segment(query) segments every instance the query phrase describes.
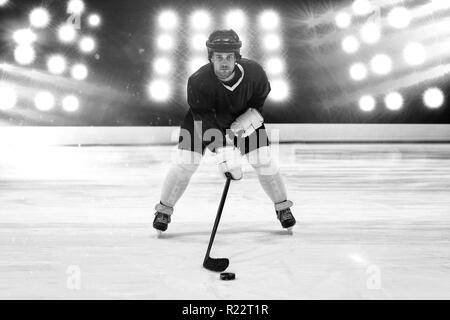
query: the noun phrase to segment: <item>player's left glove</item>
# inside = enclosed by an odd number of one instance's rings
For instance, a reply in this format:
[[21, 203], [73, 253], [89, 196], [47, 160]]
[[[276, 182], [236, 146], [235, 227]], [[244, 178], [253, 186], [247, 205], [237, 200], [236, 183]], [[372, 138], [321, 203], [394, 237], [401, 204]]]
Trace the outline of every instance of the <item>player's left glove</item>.
[[257, 110], [253, 108], [249, 108], [247, 111], [240, 116], [231, 124], [230, 129], [233, 134], [237, 135], [242, 134], [241, 137], [246, 137], [252, 134], [257, 129], [262, 126], [264, 120], [261, 114]]

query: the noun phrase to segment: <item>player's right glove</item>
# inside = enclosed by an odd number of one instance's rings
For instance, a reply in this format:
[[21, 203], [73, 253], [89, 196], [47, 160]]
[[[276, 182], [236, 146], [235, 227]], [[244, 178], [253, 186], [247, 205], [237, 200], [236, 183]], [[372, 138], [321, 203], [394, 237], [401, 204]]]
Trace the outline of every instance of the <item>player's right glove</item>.
[[243, 175], [242, 170], [242, 157], [238, 149], [233, 146], [222, 147], [216, 148], [215, 153], [216, 153], [215, 158], [219, 169], [222, 174], [226, 177], [225, 173], [230, 173], [233, 180], [238, 180], [242, 179]]

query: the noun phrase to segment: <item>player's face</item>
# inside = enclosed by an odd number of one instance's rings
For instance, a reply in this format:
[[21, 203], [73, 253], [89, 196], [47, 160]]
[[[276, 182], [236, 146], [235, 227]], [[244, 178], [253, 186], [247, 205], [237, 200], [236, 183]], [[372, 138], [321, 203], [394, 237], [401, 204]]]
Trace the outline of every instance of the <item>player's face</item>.
[[214, 67], [214, 71], [216, 75], [219, 79], [225, 79], [227, 78], [233, 73], [236, 61], [235, 53], [224, 53], [214, 52], [211, 58]]

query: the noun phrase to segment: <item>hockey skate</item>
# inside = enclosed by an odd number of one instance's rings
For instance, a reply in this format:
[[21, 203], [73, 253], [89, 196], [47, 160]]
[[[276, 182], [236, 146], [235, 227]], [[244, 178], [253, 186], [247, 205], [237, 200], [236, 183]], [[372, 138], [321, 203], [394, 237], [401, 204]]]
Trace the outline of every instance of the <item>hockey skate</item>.
[[153, 226], [157, 231], [157, 236], [159, 237], [162, 233], [163, 232], [167, 230], [168, 226], [168, 225], [171, 221], [171, 213], [173, 212], [173, 208], [171, 208], [160, 203], [156, 206], [156, 210], [155, 217], [153, 222]]
[[296, 221], [289, 207], [293, 205], [291, 201], [286, 201], [284, 202], [279, 204], [275, 204], [276, 208], [277, 217], [281, 224], [283, 228], [287, 229], [290, 233], [292, 233], [293, 227], [296, 223]]

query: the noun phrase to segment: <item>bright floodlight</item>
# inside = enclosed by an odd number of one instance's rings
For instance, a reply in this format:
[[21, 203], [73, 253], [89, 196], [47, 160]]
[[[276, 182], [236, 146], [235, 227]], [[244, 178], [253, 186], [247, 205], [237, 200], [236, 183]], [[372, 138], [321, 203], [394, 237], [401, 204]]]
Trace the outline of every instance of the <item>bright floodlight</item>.
[[48, 11], [44, 8], [37, 8], [33, 10], [32, 10], [29, 16], [30, 23], [33, 27], [38, 28], [43, 28], [47, 27], [50, 21], [50, 16]]
[[281, 74], [284, 70], [285, 69], [285, 65], [283, 60], [279, 58], [270, 58], [266, 63], [266, 70], [268, 74], [273, 75], [277, 75]]
[[371, 22], [367, 22], [369, 23], [364, 24], [360, 31], [361, 39], [362, 37], [363, 41], [369, 44], [373, 44], [379, 41], [380, 37], [381, 37], [381, 33], [379, 25], [376, 24]]
[[197, 10], [191, 15], [190, 20], [192, 28], [197, 30], [204, 29], [208, 28], [210, 26], [211, 20], [210, 14], [207, 11], [203, 10]]
[[349, 72], [352, 79], [356, 81], [360, 81], [366, 78], [368, 72], [366, 66], [362, 63], [354, 63], [350, 68]]
[[192, 39], [191, 45], [194, 50], [205, 50], [205, 44], [207, 40], [208, 37], [206, 35], [202, 34], [197, 34], [193, 36]]
[[88, 74], [88, 70], [86, 66], [82, 64], [77, 64], [72, 67], [71, 72], [72, 77], [77, 80], [84, 80], [87, 78]]
[[170, 88], [169, 84], [165, 81], [161, 80], [155, 80], [150, 83], [149, 88], [149, 93], [151, 98], [156, 101], [161, 102], [165, 101], [169, 98], [170, 94]]
[[263, 44], [264, 48], [268, 51], [273, 51], [279, 49], [281, 45], [281, 41], [280, 37], [276, 34], [270, 34], [266, 36], [265, 36], [263, 40]]
[[160, 49], [165, 50], [169, 50], [173, 48], [174, 44], [174, 40], [170, 35], [164, 34], [162, 35], [160, 35], [157, 39], [157, 45]]
[[289, 88], [285, 80], [275, 80], [271, 82], [271, 87], [272, 89], [269, 95], [272, 100], [277, 101], [282, 101], [286, 99], [289, 95]]
[[403, 99], [402, 95], [397, 92], [392, 92], [387, 95], [386, 96], [384, 101], [386, 106], [389, 110], [399, 110], [403, 105]]
[[165, 30], [170, 30], [174, 29], [177, 25], [178, 22], [178, 18], [175, 12], [170, 10], [169, 10], [162, 12], [159, 16], [158, 21], [160, 28], [161, 28]]
[[189, 64], [189, 69], [191, 73], [195, 72], [201, 67], [206, 64], [205, 58], [201, 57], [196, 57], [192, 59], [191, 60]]
[[447, 0], [431, 0], [431, 2], [430, 4], [434, 10], [446, 9], [450, 7], [450, 2]]
[[444, 95], [441, 89], [434, 87], [435, 88], [430, 88], [425, 91], [423, 95], [423, 101], [426, 106], [433, 109], [438, 108], [442, 106], [444, 102]]
[[32, 63], [35, 59], [35, 52], [34, 48], [28, 45], [20, 45], [15, 49], [14, 54], [15, 61], [22, 65], [28, 65]]
[[425, 47], [422, 44], [414, 42], [407, 45], [403, 51], [403, 56], [406, 62], [411, 65], [419, 65], [424, 63], [426, 59], [426, 55], [427, 55]]
[[169, 60], [169, 59], [162, 57], [156, 59], [153, 64], [153, 68], [155, 72], [156, 73], [160, 75], [166, 75], [171, 72], [172, 68], [172, 66]]
[[385, 75], [391, 72], [392, 68], [392, 61], [390, 57], [384, 54], [379, 54], [372, 58], [371, 62], [370, 63], [372, 72], [378, 75]]
[[49, 71], [53, 74], [59, 75], [63, 73], [66, 69], [66, 60], [63, 56], [59, 55], [54, 55], [49, 58], [47, 62], [47, 66]]
[[21, 29], [16, 31], [15, 31], [13, 35], [13, 38], [16, 43], [20, 45], [29, 45], [36, 41], [37, 37], [35, 33], [30, 29]]
[[101, 19], [99, 15], [97, 14], [91, 14], [88, 18], [88, 24], [92, 27], [98, 27], [101, 23]]
[[373, 111], [376, 105], [376, 102], [373, 96], [369, 95], [367, 95], [362, 97], [361, 97], [359, 101], [359, 106], [362, 111], [368, 112]]
[[96, 45], [94, 39], [91, 37], [86, 36], [81, 39], [79, 44], [80, 48], [81, 51], [85, 53], [90, 53], [94, 50]]
[[5, 6], [9, 1], [10, 0], [0, 0], [0, 7]]
[[405, 28], [410, 24], [411, 20], [411, 16], [410, 12], [407, 8], [403, 7], [396, 7], [391, 10], [388, 15], [387, 20], [388, 18], [388, 23], [393, 27], [399, 29]]
[[236, 9], [229, 12], [227, 14], [225, 18], [225, 23], [227, 28], [236, 29], [241, 29], [245, 24], [245, 15], [243, 11], [241, 10]]
[[355, 36], [350, 35], [350, 36], [345, 37], [342, 42], [342, 49], [347, 53], [354, 53], [358, 50], [360, 46], [359, 42]]
[[67, 11], [68, 13], [79, 14], [80, 14], [84, 11], [85, 7], [85, 5], [83, 1], [79, 0], [71, 0], [68, 2]]
[[71, 95], [64, 97], [62, 104], [64, 110], [68, 112], [74, 112], [78, 110], [79, 108], [79, 99], [75, 96]]
[[7, 86], [1, 86], [0, 84], [0, 98], [1, 96], [0, 103], [0, 110], [7, 110], [11, 109], [16, 105], [17, 101], [17, 95], [14, 89], [11, 88]]
[[259, 20], [260, 27], [265, 30], [272, 30], [278, 27], [279, 25], [279, 16], [275, 11], [270, 10], [266, 11], [265, 11], [260, 15]]
[[40, 92], [36, 95], [34, 100], [36, 108], [41, 111], [48, 111], [52, 109], [53, 109], [55, 102], [55, 97], [50, 93], [46, 91], [41, 91], [43, 92]]
[[369, 14], [373, 9], [371, 4], [369, 0], [355, 0], [352, 5], [352, 8], [355, 14], [357, 15], [361, 15], [361, 16]]
[[351, 15], [346, 12], [339, 12], [335, 17], [335, 22], [338, 27], [342, 29], [348, 28], [350, 26], [351, 22]]
[[59, 28], [58, 33], [59, 38], [62, 42], [67, 43], [73, 42], [76, 36], [76, 32], [75, 28], [72, 25], [66, 24], [64, 25], [63, 25]]

